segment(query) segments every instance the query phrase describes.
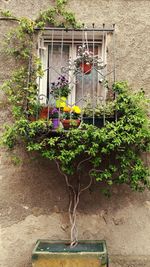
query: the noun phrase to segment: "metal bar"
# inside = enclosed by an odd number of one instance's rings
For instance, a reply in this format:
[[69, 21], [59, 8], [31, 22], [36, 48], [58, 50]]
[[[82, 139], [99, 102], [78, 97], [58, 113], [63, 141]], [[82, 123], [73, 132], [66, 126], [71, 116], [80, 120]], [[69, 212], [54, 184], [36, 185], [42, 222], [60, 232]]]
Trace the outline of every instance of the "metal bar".
[[[79, 32], [84, 30], [84, 28], [77, 29], [67, 28], [69, 29], [61, 28], [56, 28], [46, 27], [42, 29], [43, 30], [53, 30], [62, 31], [63, 30], [67, 32], [70, 31], [74, 30], [75, 31], [79, 31]], [[105, 28], [105, 31], [108, 32], [114, 32], [115, 29], [113, 28]], [[103, 28], [97, 29], [99, 28], [95, 28], [94, 27], [94, 31], [99, 31], [97, 32], [102, 31], [103, 32], [104, 31]], [[93, 29], [93, 28], [87, 28], [86, 31], [92, 31]], [[41, 29], [42, 28], [35, 27], [34, 30], [41, 30]]]
[[[72, 44], [72, 41], [64, 38], [65, 44]], [[95, 40], [95, 44], [102, 44], [102, 40], [100, 38], [99, 40]], [[44, 39], [44, 43], [50, 43], [50, 40], [52, 39], [45, 39], [45, 37], [43, 34]], [[81, 42], [81, 38], [80, 40], [74, 40], [75, 45], [76, 44], [79, 44], [80, 46]], [[56, 39], [52, 42], [55, 43], [60, 43], [61, 41], [61, 39], [57, 39], [56, 41]], [[92, 40], [90, 39], [88, 39], [88, 44], [92, 44]]]
[[[31, 70], [32, 58], [32, 54], [30, 49], [30, 52], [28, 64], [28, 68], [27, 83], [27, 89], [28, 89], [31, 78], [31, 74], [32, 68]], [[28, 97], [28, 93], [29, 94], [27, 90], [26, 103], [25, 109], [27, 113], [28, 109], [28, 99], [27, 101]], [[30, 48], [31, 50], [31, 47]]]
[[[74, 29], [72, 32], [71, 47], [71, 58], [73, 61], [74, 57]], [[73, 72], [71, 69], [71, 77], [71, 79], [69, 74], [69, 82], [70, 84], [70, 80], [73, 79], [72, 76], [73, 77], [74, 77], [73, 83], [74, 81], [74, 88], [73, 86], [74, 96], [76, 92], [75, 93], [76, 89], [76, 84], [75, 77], [73, 76]], [[72, 93], [70, 94], [70, 98], [71, 106], [73, 103], [72, 97], [73, 99]], [[75, 102], [75, 97], [74, 100]], [[75, 52], [76, 54], [76, 51]], [[70, 73], [70, 70], [69, 71]]]
[[[63, 50], [64, 46], [63, 39], [63, 30], [62, 32], [61, 38], [61, 42], [60, 55], [60, 62], [61, 68], [60, 72], [61, 70], [61, 76], [62, 74], [62, 68], [63, 54]], [[59, 122], [60, 120], [60, 104], [59, 107], [59, 114], [58, 112], [59, 116]], [[60, 89], [59, 91], [59, 102], [60, 100]]]
[[[51, 75], [50, 68], [51, 70], [50, 65], [52, 63], [53, 55], [53, 45], [54, 35], [54, 31], [52, 31], [51, 47], [51, 51], [50, 52], [48, 48], [48, 58], [49, 62], [48, 71], [48, 80], [47, 78], [48, 82], [47, 85], [48, 83], [48, 91], [50, 86], [51, 89]], [[49, 93], [47, 97], [48, 101], [48, 105], [50, 102], [50, 90]], [[49, 120], [49, 104], [48, 106], [48, 116], [47, 116]], [[50, 60], [49, 58], [50, 55]]]
[[[102, 46], [103, 44], [103, 49], [102, 53], [104, 54], [102, 54], [103, 60], [103, 65], [105, 62], [105, 46], [106, 44], [105, 43], [106, 39], [105, 41], [106, 35], [105, 37], [105, 33], [103, 30], [103, 42]], [[105, 104], [106, 100], [106, 95], [105, 90], [106, 90], [103, 83], [102, 84], [102, 90], [104, 90], [104, 101], [103, 105], [105, 106], [106, 102]], [[103, 124], [105, 127], [106, 120], [105, 111], [104, 109], [103, 118]], [[105, 31], [105, 24], [103, 24], [103, 28]], [[103, 72], [103, 74], [105, 78], [105, 74]]]
[[94, 31], [94, 22], [93, 24], [93, 28], [92, 32], [93, 38], [93, 62], [92, 66], [93, 64], [92, 69], [92, 93], [93, 99], [92, 100], [93, 104], [92, 102], [93, 110], [93, 125], [95, 125], [95, 108], [94, 93], [94, 79], [95, 81], [94, 77], [95, 79], [94, 74], [94, 59], [95, 49], [95, 45], [94, 38], [95, 40]]
[[50, 94], [50, 90], [49, 85], [50, 87], [49, 82], [49, 67], [50, 69], [49, 60], [50, 46], [48, 46], [48, 52], [47, 65], [47, 70], [46, 68], [47, 74], [47, 97], [48, 99]]
[[[48, 55], [48, 58], [50, 56], [50, 61], [49, 59], [51, 65], [52, 62], [53, 56], [53, 46], [54, 42], [53, 44], [54, 36], [54, 31], [52, 31], [51, 45], [51, 48], [50, 55]], [[51, 84], [51, 74], [49, 71], [49, 83]], [[50, 70], [50, 64], [49, 66], [49, 70]]]
[[[113, 24], [114, 31], [113, 36], [113, 59], [114, 63], [113, 70], [113, 77], [114, 81], [113, 81], [115, 84], [116, 80], [116, 56], [115, 41], [115, 24]], [[115, 111], [115, 120], [117, 123], [117, 111]], [[117, 96], [115, 92], [114, 94], [114, 98], [115, 100]]]
[[116, 55], [115, 42], [115, 24], [113, 24], [114, 31], [113, 36], [113, 50], [114, 64], [114, 83], [116, 80]]
[[[81, 66], [82, 71], [81, 69], [82, 75], [82, 82], [81, 86], [82, 92], [82, 97], [83, 99], [84, 91], [84, 74], [83, 69], [84, 61], [82, 57], [82, 68]], [[82, 36], [82, 48], [85, 44], [85, 30], [84, 25], [83, 23]], [[83, 114], [81, 114], [81, 120], [83, 120]]]
[[[61, 62], [61, 69], [62, 67], [63, 54], [63, 50], [64, 46], [63, 39], [63, 32], [62, 30], [61, 43], [61, 48], [60, 52], [61, 56], [60, 54], [61, 57], [60, 62], [61, 60], [60, 64]], [[62, 74], [62, 73], [61, 72], [61, 74]]]
[[[40, 96], [41, 82], [42, 80], [40, 76], [39, 75], [37, 83], [38, 85], [37, 89], [38, 87], [37, 96], [37, 103], [38, 105], [40, 100]], [[39, 48], [41, 45], [41, 39], [39, 36], [38, 40], [38, 56], [40, 59], [42, 63], [42, 50], [40, 49]], [[36, 120], [38, 120], [40, 115], [39, 113], [40, 113], [39, 109], [36, 113]], [[48, 94], [47, 90], [46, 93]]]
[[54, 70], [59, 76], [60, 74], [56, 69], [51, 66], [48, 68], [44, 69], [44, 71], [48, 71], [46, 70], [51, 69]]

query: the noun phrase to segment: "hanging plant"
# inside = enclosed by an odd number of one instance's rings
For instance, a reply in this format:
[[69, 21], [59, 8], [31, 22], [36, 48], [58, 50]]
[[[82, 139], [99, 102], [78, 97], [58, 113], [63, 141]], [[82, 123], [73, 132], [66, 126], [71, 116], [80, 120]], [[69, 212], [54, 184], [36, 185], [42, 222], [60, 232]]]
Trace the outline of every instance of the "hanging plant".
[[89, 51], [89, 50], [86, 45], [82, 45], [84, 46], [79, 46], [78, 50], [77, 57], [74, 61], [75, 67], [76, 70], [80, 69], [84, 74], [89, 74], [91, 72], [94, 62], [95, 64], [95, 59], [93, 55], [93, 52]]
[[88, 48], [88, 44], [83, 44], [85, 45], [79, 46], [77, 53], [77, 56], [73, 63], [69, 63], [74, 66], [73, 67], [75, 73], [79, 71], [83, 72], [85, 75], [90, 74], [94, 66], [95, 68], [95, 65], [97, 69], [101, 69], [105, 68], [106, 65], [104, 65], [102, 59], [97, 56], [99, 55], [94, 55], [94, 53]]

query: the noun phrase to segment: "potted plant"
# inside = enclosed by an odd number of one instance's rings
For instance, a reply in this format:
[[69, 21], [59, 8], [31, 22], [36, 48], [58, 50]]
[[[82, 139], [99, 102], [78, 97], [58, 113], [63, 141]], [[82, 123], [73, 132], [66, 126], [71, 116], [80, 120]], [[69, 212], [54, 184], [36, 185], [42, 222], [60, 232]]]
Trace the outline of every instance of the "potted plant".
[[48, 111], [48, 106], [41, 106], [41, 108], [39, 114], [39, 119], [44, 119], [44, 120], [49, 118]]
[[60, 97], [60, 98], [56, 100], [56, 108], [61, 109], [65, 107], [66, 105], [66, 101], [67, 101], [66, 97]]
[[106, 121], [107, 121], [111, 122], [115, 120], [114, 116], [115, 112], [115, 101], [107, 101], [104, 103], [100, 102], [102, 101], [97, 101], [96, 103], [92, 103], [94, 102], [89, 98], [86, 102], [85, 107], [84, 105], [82, 112], [83, 110], [83, 122], [88, 124], [92, 124], [100, 128], [100, 127], [104, 126], [105, 122]]
[[52, 119], [53, 127], [53, 129], [57, 129], [59, 126], [59, 121], [60, 123], [59, 116], [59, 111], [55, 106], [54, 108], [50, 108], [49, 113], [49, 118]]
[[56, 100], [57, 99], [63, 97], [67, 98], [71, 91], [70, 87], [69, 86], [69, 82], [67, 78], [63, 75], [61, 75], [60, 77], [59, 75], [57, 82], [52, 82], [51, 84], [51, 88], [50, 92]]
[[39, 114], [42, 113], [43, 105], [42, 107], [40, 103], [36, 101], [37, 102], [33, 102], [31, 105], [31, 102], [28, 106], [28, 117], [29, 121], [36, 121], [37, 119], [38, 117], [39, 119]]
[[84, 74], [89, 74], [91, 72], [94, 60], [93, 52], [89, 51], [89, 50], [86, 45], [82, 45], [84, 46], [79, 46], [78, 50], [77, 57], [74, 62], [75, 66], [76, 69], [80, 69]]
[[68, 106], [65, 106], [62, 111], [61, 118], [62, 118], [61, 121], [65, 130], [68, 130], [70, 128], [75, 128], [79, 126], [81, 121], [80, 117], [81, 111], [81, 109], [77, 106], [73, 106], [72, 108]]

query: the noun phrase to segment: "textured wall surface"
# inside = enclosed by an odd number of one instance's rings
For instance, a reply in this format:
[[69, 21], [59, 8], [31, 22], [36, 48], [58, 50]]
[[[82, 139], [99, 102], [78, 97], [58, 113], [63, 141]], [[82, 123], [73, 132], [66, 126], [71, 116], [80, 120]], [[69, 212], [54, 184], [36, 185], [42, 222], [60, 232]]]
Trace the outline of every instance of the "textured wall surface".
[[[41, 158], [35, 159], [34, 155], [29, 155], [24, 152], [23, 148], [19, 148], [11, 154], [5, 149], [1, 149], [0, 154], [0, 217], [1, 215], [0, 262], [2, 267], [31, 267], [31, 262], [30, 258], [32, 249], [36, 240], [40, 238], [59, 239], [69, 239], [70, 226], [67, 212], [68, 204], [68, 196], [63, 177], [59, 175], [55, 165]], [[111, 267], [150, 267], [150, 192], [139, 193], [141, 194], [131, 192], [127, 187], [114, 187], [112, 191], [112, 196], [108, 199], [101, 195], [98, 186], [94, 184], [91, 191], [87, 191], [82, 195], [78, 210], [78, 217], [79, 239], [104, 239], [107, 241], [109, 254], [111, 259]], [[68, 5], [69, 9], [75, 12], [79, 20], [89, 26], [94, 22], [97, 27], [101, 26], [103, 22], [108, 26], [116, 23], [116, 55], [117, 79], [128, 80], [135, 90], [144, 87], [148, 95], [149, 93], [150, 75], [150, 62], [148, 53], [150, 49], [150, 21], [149, 17], [150, 11], [150, 0], [133, 0], [129, 1], [121, 0], [85, 0], [70, 0]], [[0, 0], [0, 9], [9, 9], [14, 15], [35, 18], [40, 10], [46, 9], [55, 1], [41, 0], [10, 0], [8, 1]], [[0, 82], [2, 83], [9, 75], [15, 62], [6, 58], [5, 53], [0, 53]], [[10, 119], [11, 115], [5, 100], [1, 95], [0, 109], [0, 129], [2, 132], [2, 124]], [[7, 21], [0, 21], [0, 46], [2, 46], [2, 41], [5, 34], [15, 23]], [[16, 165], [15, 156], [19, 154], [20, 163]], [[147, 155], [146, 160], [150, 162]]]

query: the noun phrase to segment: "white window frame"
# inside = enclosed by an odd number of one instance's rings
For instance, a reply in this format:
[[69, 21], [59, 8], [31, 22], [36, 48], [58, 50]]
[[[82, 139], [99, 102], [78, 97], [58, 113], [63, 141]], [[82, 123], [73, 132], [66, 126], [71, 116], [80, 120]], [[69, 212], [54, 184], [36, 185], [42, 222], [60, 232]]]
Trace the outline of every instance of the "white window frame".
[[[37, 50], [38, 56], [41, 60], [42, 65], [44, 73], [43, 77], [38, 80], [40, 102], [43, 104], [47, 104], [47, 81], [48, 77], [47, 73], [48, 67], [48, 45], [50, 45], [52, 40], [48, 40], [47, 37], [41, 35], [38, 40], [38, 45]], [[104, 33], [106, 34], [100, 33], [99, 38], [96, 43], [96, 40], [94, 45], [98, 45], [98, 57], [101, 57], [104, 65], [106, 65], [106, 67], [103, 74], [106, 75], [107, 71], [107, 32]], [[71, 37], [70, 39], [66, 41], [64, 39], [64, 44], [70, 44], [69, 49], [69, 56], [72, 60], [76, 60], [76, 56], [77, 46], [83, 44], [83, 41], [81, 37], [79, 41], [75, 41], [73, 45], [72, 42]], [[72, 90], [70, 95], [68, 97], [68, 103], [71, 104], [75, 103], [76, 96], [75, 75], [73, 75], [73, 71], [69, 71], [69, 77], [73, 77], [74, 81], [73, 85], [71, 85]], [[107, 92], [104, 89], [103, 100], [104, 98], [105, 101]], [[98, 81], [101, 81], [102, 77], [98, 72]], [[99, 86], [100, 88], [100, 82], [99, 84], [98, 82], [97, 87], [98, 92], [100, 91]], [[54, 39], [54, 44], [58, 42], [60, 44], [60, 40], [58, 41]], [[93, 42], [91, 41], [93, 40], [89, 41], [89, 45]]]

